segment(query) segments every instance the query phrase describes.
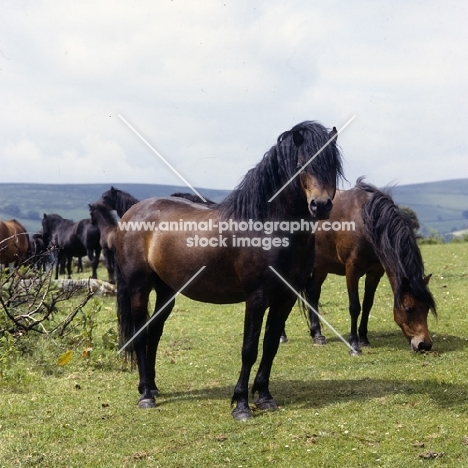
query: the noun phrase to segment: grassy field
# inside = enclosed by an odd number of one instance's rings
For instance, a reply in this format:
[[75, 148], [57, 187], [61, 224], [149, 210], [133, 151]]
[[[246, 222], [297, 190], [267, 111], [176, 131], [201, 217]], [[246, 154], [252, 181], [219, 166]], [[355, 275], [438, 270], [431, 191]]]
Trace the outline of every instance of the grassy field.
[[[386, 279], [379, 287], [369, 325], [372, 347], [364, 350], [362, 357], [350, 357], [344, 344], [324, 329], [330, 344], [321, 347], [313, 346], [307, 332], [305, 320], [296, 307], [288, 322], [289, 342], [281, 346], [273, 367], [271, 390], [280, 408], [277, 412], [256, 412], [253, 420], [243, 423], [232, 421], [230, 399], [240, 368], [243, 304], [222, 306], [203, 304], [179, 298], [166, 326], [159, 352], [158, 385], [162, 392], [155, 410], [138, 410], [137, 405], [137, 373], [117, 355], [113, 342], [116, 323], [114, 298], [103, 298], [89, 304], [87, 310], [77, 318], [79, 326], [67, 339], [53, 340], [33, 335], [22, 338], [0, 364], [0, 467], [250, 467], [269, 466], [292, 467], [386, 467], [441, 466], [468, 467], [468, 302], [466, 295], [468, 272], [468, 243], [422, 246], [427, 273], [433, 273], [430, 286], [438, 305], [439, 318], [429, 317], [434, 344], [432, 353], [414, 354], [393, 320], [391, 309], [392, 297]], [[327, 319], [345, 336], [350, 332], [344, 278], [332, 277], [324, 285], [322, 303]], [[57, 359], [68, 350], [75, 352], [66, 366], [58, 366]], [[82, 356], [83, 349], [90, 344], [93, 348], [88, 358]], [[0, 358], [7, 345], [4, 341], [0, 346]]]

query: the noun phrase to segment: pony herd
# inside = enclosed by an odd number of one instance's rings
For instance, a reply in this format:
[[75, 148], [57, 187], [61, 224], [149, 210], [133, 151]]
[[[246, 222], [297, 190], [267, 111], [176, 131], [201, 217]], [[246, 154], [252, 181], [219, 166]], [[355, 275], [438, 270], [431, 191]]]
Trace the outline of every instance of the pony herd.
[[[179, 292], [194, 300], [217, 304], [246, 302], [240, 376], [232, 394], [232, 416], [237, 420], [247, 420], [253, 417], [249, 402], [249, 381], [251, 370], [257, 358], [262, 323], [267, 313], [261, 360], [250, 392], [259, 394], [255, 404], [258, 409], [275, 410], [277, 405], [269, 390], [271, 367], [281, 341], [286, 341], [285, 324], [299, 293], [307, 305], [311, 337], [315, 343], [325, 344], [317, 314], [322, 284], [329, 273], [346, 276], [351, 324], [349, 343], [357, 355], [369, 342], [367, 330], [369, 314], [380, 279], [386, 272], [394, 295], [393, 316], [414, 351], [431, 350], [432, 343], [427, 324], [428, 311], [435, 313], [435, 302], [427, 286], [429, 282], [409, 219], [394, 203], [390, 196], [359, 178], [354, 188], [345, 191], [337, 190], [337, 182], [343, 177], [341, 153], [336, 143], [337, 130], [329, 131], [317, 122], [306, 121], [281, 134], [276, 143], [246, 175], [237, 188], [218, 204], [181, 194], [163, 198], [152, 198], [140, 201], [129, 194], [112, 187], [96, 202], [90, 205], [90, 219], [74, 223], [55, 214], [44, 215], [42, 236], [45, 246], [54, 245], [57, 249], [56, 267], [66, 265], [69, 275], [71, 258], [88, 255], [95, 275], [99, 256], [103, 252], [109, 280], [117, 283], [117, 312], [123, 349], [135, 356], [139, 374], [139, 408], [153, 408], [159, 391], [156, 381], [156, 354], [164, 326]], [[307, 219], [318, 222], [316, 231], [281, 231], [283, 242], [269, 249], [261, 248], [254, 240], [267, 237], [266, 231], [239, 229], [249, 223], [292, 223]], [[188, 236], [207, 237], [205, 225], [218, 226], [222, 223], [229, 226], [225, 244], [209, 246], [188, 244]], [[156, 229], [118, 229], [119, 218], [123, 223], [145, 223], [148, 227], [190, 222], [191, 231]], [[319, 220], [334, 222], [353, 221], [354, 230], [321, 230]], [[361, 304], [358, 291], [359, 278], [366, 275], [361, 321], [358, 327]], [[148, 310], [149, 295], [154, 289], [157, 293], [154, 313], [150, 320]], [[230, 242], [235, 237], [248, 238], [248, 246], [240, 247]]]
[[[115, 283], [115, 236], [121, 208], [117, 212], [113, 203], [106, 205], [104, 201], [113, 195], [118, 194], [118, 199], [126, 200], [129, 205], [139, 201], [129, 194], [113, 188], [103, 194], [103, 198], [89, 205], [90, 217], [76, 222], [54, 213], [43, 215], [42, 224], [42, 230], [30, 236], [26, 229], [21, 223], [14, 219], [7, 221], [0, 221], [0, 265], [5, 268], [12, 266], [16, 268], [24, 264], [31, 264], [42, 271], [55, 265], [55, 280], [61, 275], [67, 275], [71, 279], [73, 259], [77, 258], [77, 273], [83, 272], [83, 256], [88, 258], [92, 270], [91, 278], [97, 279], [97, 271], [100, 259], [103, 258], [107, 270], [109, 283]], [[175, 193], [171, 196], [184, 198], [196, 202], [203, 202], [198, 196], [187, 193]]]

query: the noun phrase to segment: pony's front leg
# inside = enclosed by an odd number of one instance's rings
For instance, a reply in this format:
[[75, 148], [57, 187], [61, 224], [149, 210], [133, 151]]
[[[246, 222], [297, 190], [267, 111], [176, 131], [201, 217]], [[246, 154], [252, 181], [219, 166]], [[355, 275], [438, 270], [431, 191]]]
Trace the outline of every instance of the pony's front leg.
[[258, 398], [255, 402], [256, 407], [261, 410], [277, 410], [277, 405], [269, 391], [269, 383], [272, 365], [278, 350], [279, 344], [279, 339], [284, 328], [285, 323], [296, 300], [296, 296], [292, 296], [285, 292], [281, 304], [276, 303], [270, 307], [267, 320], [263, 345], [263, 352], [262, 357], [257, 374], [252, 387], [252, 394], [258, 392]]
[[92, 274], [91, 278], [93, 279], [97, 279], [97, 271], [99, 264], [101, 249], [96, 249], [94, 250], [88, 247], [87, 251], [87, 255], [89, 260], [90, 260], [92, 269]]
[[66, 257], [66, 266], [68, 280], [72, 278], [72, 266], [73, 258], [71, 255]]
[[368, 320], [373, 304], [376, 290], [382, 276], [383, 276], [384, 270], [379, 268], [377, 271], [372, 270], [366, 273], [364, 295], [362, 306], [362, 310], [361, 319], [358, 330], [360, 347], [371, 346], [368, 337]]
[[310, 334], [314, 344], [321, 345], [325, 345], [327, 342], [325, 337], [321, 331], [320, 319], [318, 315], [318, 305], [321, 293], [321, 287], [327, 276], [327, 273], [314, 269], [312, 276], [307, 281], [305, 289], [306, 295], [306, 299], [314, 309], [314, 310], [309, 309]]
[[257, 358], [259, 340], [264, 314], [267, 306], [263, 291], [258, 291], [250, 295], [246, 301], [246, 306], [244, 324], [244, 332], [242, 350], [242, 365], [240, 375], [234, 391], [231, 403], [237, 402], [232, 412], [233, 419], [241, 421], [251, 419], [253, 416], [248, 403], [248, 385], [251, 369]]

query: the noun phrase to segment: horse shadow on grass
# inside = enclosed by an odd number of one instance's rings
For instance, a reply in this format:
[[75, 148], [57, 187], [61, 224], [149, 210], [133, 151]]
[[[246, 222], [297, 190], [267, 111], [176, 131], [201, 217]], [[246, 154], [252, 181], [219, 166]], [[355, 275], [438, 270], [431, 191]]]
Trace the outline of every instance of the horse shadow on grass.
[[[406, 397], [413, 395], [428, 395], [440, 408], [464, 407], [468, 412], [468, 385], [443, 382], [429, 379], [415, 380], [361, 378], [345, 380], [336, 380], [332, 379], [322, 380], [277, 380], [273, 377], [270, 385], [270, 389], [279, 407], [311, 408], [318, 409], [334, 404], [352, 402], [364, 402], [374, 399], [397, 396], [401, 397], [401, 404], [405, 404]], [[232, 386], [215, 386], [180, 392], [164, 392], [164, 387], [160, 396], [157, 400], [158, 406], [164, 406], [179, 401], [224, 400], [228, 403], [234, 388], [234, 382]], [[434, 341], [433, 352], [440, 354], [462, 350], [468, 347], [468, 338], [451, 335], [438, 334], [433, 336]], [[402, 347], [408, 346], [408, 352], [412, 353], [409, 346], [397, 329], [396, 331], [380, 332], [370, 336], [372, 348], [393, 348], [400, 343]], [[337, 337], [330, 337], [329, 342], [340, 341]], [[256, 399], [251, 397], [251, 403]], [[363, 353], [367, 352], [365, 347]]]
[[[410, 349], [410, 345], [398, 329], [394, 331], [372, 332], [367, 333], [371, 344], [370, 348], [393, 348], [398, 347]], [[432, 333], [433, 344], [432, 351], [440, 353], [450, 352], [462, 350], [468, 348], [468, 334], [466, 337], [451, 335], [440, 333]], [[340, 338], [332, 336], [327, 338], [327, 342], [332, 343], [341, 342]], [[364, 353], [366, 348], [362, 350]]]
[[[439, 407], [448, 409], [462, 406], [468, 410], [468, 386], [464, 385], [437, 381], [428, 379], [420, 380], [401, 380], [364, 378], [353, 380], [332, 380], [334, 379], [305, 381], [299, 380], [279, 380], [271, 382], [270, 389], [280, 407], [319, 409], [334, 404], [353, 402], [362, 403], [374, 399], [399, 396], [401, 404], [410, 404], [409, 400], [412, 395], [425, 395], [430, 397]], [[163, 391], [157, 400], [158, 406], [164, 406], [172, 404], [178, 401], [226, 400], [228, 403], [233, 391], [234, 386], [221, 386], [197, 389], [185, 392], [173, 392], [167, 393]], [[251, 398], [252, 403], [255, 398]]]

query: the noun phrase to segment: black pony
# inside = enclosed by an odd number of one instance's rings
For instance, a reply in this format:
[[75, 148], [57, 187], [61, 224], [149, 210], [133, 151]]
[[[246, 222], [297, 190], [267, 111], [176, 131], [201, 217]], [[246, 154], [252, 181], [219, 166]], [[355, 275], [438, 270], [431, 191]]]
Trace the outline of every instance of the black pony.
[[89, 204], [90, 217], [92, 225], [97, 226], [100, 232], [100, 243], [108, 274], [108, 281], [111, 283], [115, 283], [115, 238], [118, 221], [115, 211], [111, 210], [106, 204], [95, 202], [97, 203]]
[[[157, 348], [165, 323], [175, 303], [175, 296], [178, 291], [194, 300], [219, 304], [246, 302], [242, 351], [242, 368], [232, 399], [236, 404], [232, 414], [237, 421], [253, 417], [248, 402], [248, 386], [251, 369], [257, 358], [260, 334], [265, 313], [269, 308], [263, 344], [263, 354], [251, 391], [258, 392], [257, 407], [264, 410], [276, 409], [277, 405], [269, 391], [270, 372], [285, 322], [297, 298], [278, 276], [282, 276], [296, 291], [306, 290], [312, 272], [314, 253], [314, 237], [309, 230], [276, 232], [274, 239], [265, 231], [243, 229], [246, 225], [270, 222], [279, 224], [327, 218], [330, 212], [338, 178], [342, 175], [341, 156], [335, 141], [337, 133], [335, 129], [330, 133], [317, 122], [303, 122], [282, 134], [256, 167], [249, 171], [237, 189], [218, 205], [207, 206], [172, 197], [146, 199], [132, 206], [123, 216], [121, 222], [128, 226], [132, 223], [144, 223], [151, 226], [187, 221], [192, 226], [189, 231], [117, 229], [116, 241], [118, 313], [122, 342], [133, 347], [139, 370], [140, 408], [151, 408], [155, 406], [154, 396], [157, 392], [155, 367]], [[188, 242], [196, 238], [208, 240], [205, 226], [210, 223], [230, 225], [225, 234], [226, 243], [219, 235], [210, 239], [210, 247]], [[148, 300], [152, 289], [156, 289], [155, 319], [148, 324]], [[244, 245], [234, 244], [242, 236]]]
[[90, 218], [75, 222], [69, 219], [65, 219], [57, 214], [44, 214], [42, 222], [43, 239], [46, 248], [53, 248], [57, 250], [56, 267], [55, 279], [58, 279], [59, 271], [60, 266], [66, 263], [68, 277], [71, 277], [72, 258], [77, 256], [80, 260], [83, 256], [87, 255], [91, 263], [92, 269], [92, 278], [97, 278], [97, 269], [101, 252], [100, 239], [100, 233], [98, 227], [91, 224]]
[[45, 244], [42, 231], [33, 234], [30, 241], [31, 245], [31, 263], [37, 270], [45, 272], [54, 262], [53, 255], [50, 249], [47, 248]]

